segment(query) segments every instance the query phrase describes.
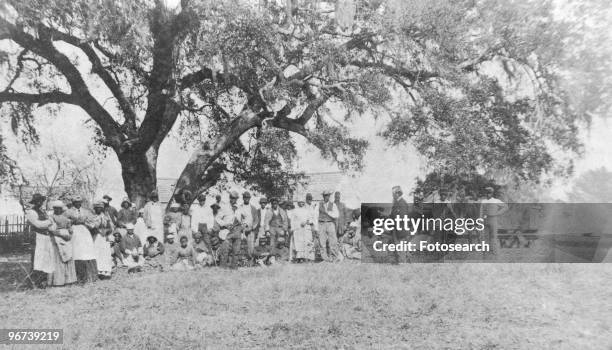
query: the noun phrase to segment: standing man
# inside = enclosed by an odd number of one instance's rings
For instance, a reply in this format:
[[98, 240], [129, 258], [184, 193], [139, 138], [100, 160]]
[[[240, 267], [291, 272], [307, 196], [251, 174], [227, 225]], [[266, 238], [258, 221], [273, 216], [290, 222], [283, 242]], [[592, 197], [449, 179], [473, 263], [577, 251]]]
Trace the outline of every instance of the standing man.
[[266, 197], [262, 197], [259, 201], [260, 208], [256, 208], [256, 213], [253, 218], [256, 223], [253, 230], [255, 233], [254, 241], [255, 239], [255, 245], [258, 245], [258, 238], [266, 233], [264, 229], [265, 225], [264, 223], [265, 217], [265, 212], [268, 202]]
[[321, 251], [320, 242], [318, 232], [318, 205], [313, 202], [313, 197], [311, 193], [307, 193], [305, 197], [305, 205], [310, 215], [309, 219], [312, 223], [311, 226], [313, 239], [314, 243], [315, 257], [316, 259], [316, 253]]
[[265, 227], [265, 235], [271, 237], [270, 244], [271, 255], [281, 258], [284, 246], [287, 245], [287, 236], [289, 224], [289, 220], [287, 214], [283, 209], [279, 207], [279, 202], [277, 198], [272, 198], [270, 201], [271, 206], [266, 212], [264, 221]]
[[266, 244], [262, 245], [263, 242], [262, 237], [265, 237], [265, 230], [266, 208], [268, 204], [268, 201], [266, 197], [261, 197], [259, 201], [260, 208], [258, 208], [254, 217], [254, 223], [257, 219], [256, 226], [252, 229], [255, 234], [254, 239], [254, 257], [256, 261], [262, 255], [269, 252], [270, 247]]
[[144, 214], [143, 218], [149, 232], [147, 236], [152, 236], [156, 237], [159, 242], [164, 242], [163, 208], [159, 202], [158, 192], [154, 190], [151, 193], [149, 197], [149, 201], [145, 204], [144, 209]]
[[236, 268], [237, 266], [242, 240], [242, 235], [245, 228], [247, 226], [246, 221], [238, 207], [238, 203], [237, 202], [239, 197], [238, 192], [232, 191], [230, 194], [230, 207], [225, 209], [220, 215], [219, 222], [220, 228], [230, 230], [221, 247], [222, 251], [220, 255], [221, 260], [220, 265], [223, 267], [227, 267], [228, 257], [231, 253], [230, 268]]
[[[458, 217], [455, 213], [451, 203], [449, 190], [445, 187], [441, 187], [439, 191], [439, 201], [436, 201], [434, 196], [433, 208], [432, 212], [434, 218], [439, 218], [443, 221], [447, 218], [454, 219]], [[456, 240], [457, 236], [453, 231], [444, 230], [442, 226], [435, 232], [439, 233], [436, 236], [438, 240], [441, 240], [445, 243], [454, 244]]]
[[[409, 205], [403, 197], [403, 192], [400, 186], [393, 186], [392, 189], [393, 204], [391, 209], [390, 218], [395, 219], [398, 215], [401, 219], [405, 216], [410, 216], [410, 209]], [[401, 240], [406, 240], [409, 234], [409, 231], [401, 230], [397, 230], [395, 229], [391, 231], [391, 239], [394, 244], [400, 243]], [[395, 251], [394, 254], [396, 263], [407, 263], [407, 252], [404, 251], [400, 252]], [[418, 241], [416, 246], [419, 246]]]
[[116, 208], [110, 205], [111, 200], [113, 199], [108, 195], [103, 195], [104, 211], [105, 213], [111, 221], [113, 229], [117, 227], [118, 217], [118, 212]]
[[250, 203], [251, 196], [249, 192], [245, 191], [242, 196], [243, 198], [243, 202], [240, 209], [242, 215], [245, 219], [245, 230], [244, 232], [247, 243], [247, 252], [249, 259], [253, 259], [254, 255], [255, 241], [255, 237], [258, 232], [258, 228], [260, 220], [259, 217], [259, 210]]
[[197, 196], [198, 203], [194, 204], [190, 207], [191, 223], [191, 229], [194, 235], [199, 232], [204, 237], [208, 230], [212, 230], [214, 226], [212, 209], [208, 206], [205, 205], [206, 195], [203, 193]]
[[490, 256], [495, 260], [497, 257], [499, 246], [498, 233], [499, 217], [505, 213], [508, 209], [508, 205], [499, 199], [494, 197], [494, 189], [491, 187], [485, 187], [485, 199], [481, 200], [480, 213], [480, 217], [485, 218], [485, 237], [490, 243]]
[[338, 190], [334, 194], [334, 202], [336, 205], [338, 209], [338, 213], [339, 213], [337, 221], [337, 237], [340, 237], [344, 235], [344, 231], [346, 224], [347, 220], [346, 219], [346, 205], [342, 202], [341, 201], [341, 194]]
[[[338, 256], [338, 247], [336, 223], [339, 215], [338, 208], [336, 204], [330, 201], [331, 192], [327, 190], [323, 192], [323, 202], [318, 207], [318, 218], [319, 238], [321, 249], [320, 253], [322, 260], [331, 261]], [[329, 242], [329, 256], [327, 250], [327, 245]]]

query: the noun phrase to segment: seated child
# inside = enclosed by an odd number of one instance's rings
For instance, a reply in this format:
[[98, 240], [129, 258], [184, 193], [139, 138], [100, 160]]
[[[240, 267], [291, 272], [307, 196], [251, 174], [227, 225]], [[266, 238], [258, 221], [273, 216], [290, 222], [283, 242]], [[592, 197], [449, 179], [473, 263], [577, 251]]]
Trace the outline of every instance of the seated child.
[[163, 263], [164, 255], [164, 245], [160, 242], [154, 236], [150, 236], [146, 238], [146, 242], [143, 249], [145, 261], [145, 265], [151, 267], [156, 267], [154, 268], [162, 267]]
[[194, 249], [189, 245], [187, 236], [180, 236], [180, 246], [178, 247], [176, 263], [175, 261], [172, 265], [172, 269], [180, 271], [190, 270], [194, 269], [195, 262], [194, 255]]

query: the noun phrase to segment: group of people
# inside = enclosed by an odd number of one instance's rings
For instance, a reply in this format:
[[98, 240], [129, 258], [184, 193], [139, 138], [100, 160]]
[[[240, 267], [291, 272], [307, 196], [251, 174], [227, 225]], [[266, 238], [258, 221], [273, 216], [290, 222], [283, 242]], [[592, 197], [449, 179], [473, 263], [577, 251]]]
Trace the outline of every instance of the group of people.
[[31, 207], [26, 213], [26, 219], [36, 236], [31, 281], [39, 287], [84, 283], [110, 278], [117, 269], [126, 268], [128, 272], [139, 272], [144, 269], [167, 270], [188, 270], [209, 266], [235, 268], [240, 265], [267, 265], [284, 262], [329, 261], [360, 258], [360, 212], [347, 209], [341, 201], [341, 194], [337, 191], [332, 202], [330, 191], [323, 191], [321, 202], [314, 202], [311, 193], [297, 201], [297, 207], [290, 201], [281, 201], [277, 198], [259, 198], [259, 207], [251, 203], [251, 194], [247, 191], [240, 196], [236, 191], [229, 192], [229, 203], [222, 202], [221, 195], [217, 195], [213, 204], [207, 205], [205, 194], [199, 195], [193, 204], [172, 202], [167, 213], [160, 201], [157, 192], [153, 191], [142, 209], [138, 210], [128, 199], [123, 199], [119, 211], [111, 205], [112, 198], [106, 194], [101, 201], [93, 203], [91, 210], [82, 206], [82, 198], [76, 197], [67, 202], [53, 200], [46, 207], [47, 197], [35, 193], [30, 201]]
[[[436, 218], [483, 218], [484, 231], [470, 230], [464, 234], [469, 243], [474, 239], [487, 242], [491, 248], [486, 256], [490, 259], [496, 259], [500, 248], [500, 244], [498, 234], [500, 219], [509, 209], [508, 205], [495, 196], [495, 191], [493, 187], [488, 186], [483, 189], [482, 196], [473, 194], [469, 196], [461, 196], [456, 191], [455, 193], [444, 187], [431, 194], [427, 202], [422, 202], [418, 211], [404, 199], [404, 194], [400, 186], [393, 186], [392, 191], [392, 205], [389, 217], [409, 217], [417, 218], [421, 216]], [[428, 232], [419, 232], [415, 235], [409, 237], [408, 230], [393, 229], [388, 232], [387, 239], [390, 243], [398, 243], [407, 240], [417, 243], [421, 241], [438, 241], [444, 243], [454, 243], [458, 237], [456, 233], [442, 229]], [[398, 263], [404, 263], [410, 260], [410, 252], [394, 252], [394, 260]], [[370, 214], [366, 213], [366, 226], [372, 226], [368, 223]], [[423, 209], [429, 205], [431, 211], [425, 215], [426, 210]], [[370, 232], [366, 233], [370, 236]]]

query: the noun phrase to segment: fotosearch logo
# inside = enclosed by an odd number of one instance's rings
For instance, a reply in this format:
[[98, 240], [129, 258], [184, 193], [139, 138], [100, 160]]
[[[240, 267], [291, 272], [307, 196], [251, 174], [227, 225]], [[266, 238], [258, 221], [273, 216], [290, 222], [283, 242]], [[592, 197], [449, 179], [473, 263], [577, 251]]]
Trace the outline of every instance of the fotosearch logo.
[[490, 251], [490, 245], [484, 241], [478, 243], [462, 244], [450, 244], [437, 242], [433, 243], [425, 241], [414, 242], [406, 241], [401, 241], [398, 243], [384, 243], [380, 241], [374, 241], [372, 248], [378, 252], [414, 252], [418, 251], [437, 252], [486, 252]]
[[381, 235], [386, 231], [407, 231], [410, 235], [414, 235], [420, 231], [441, 230], [450, 232], [451, 231], [458, 235], [461, 235], [468, 231], [482, 231], [485, 229], [484, 218], [479, 218], [475, 219], [471, 218], [425, 218], [423, 214], [418, 218], [410, 217], [406, 215], [402, 216], [398, 215], [394, 218], [377, 218], [373, 220], [373, 234], [377, 235]]

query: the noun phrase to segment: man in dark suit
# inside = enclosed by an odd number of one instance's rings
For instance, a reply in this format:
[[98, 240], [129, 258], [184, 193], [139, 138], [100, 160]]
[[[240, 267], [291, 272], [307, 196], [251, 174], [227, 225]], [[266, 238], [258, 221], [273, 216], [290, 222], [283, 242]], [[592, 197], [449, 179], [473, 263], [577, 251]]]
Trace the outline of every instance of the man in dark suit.
[[[410, 207], [403, 197], [403, 192], [400, 186], [394, 186], [392, 189], [393, 204], [391, 210], [390, 218], [395, 219], [398, 215], [401, 219], [405, 216], [410, 217], [411, 212]], [[391, 233], [391, 237], [392, 243], [396, 244], [401, 242], [409, 240], [409, 231], [404, 230], [400, 230], [394, 229]], [[396, 263], [406, 263], [408, 252], [398, 252], [396, 251], [394, 252]]]
[[270, 208], [266, 210], [264, 222], [266, 235], [267, 236], [271, 237], [271, 254], [277, 258], [284, 259], [288, 257], [288, 234], [289, 220], [286, 211], [279, 206], [279, 202], [277, 198], [272, 198], [270, 201]]

